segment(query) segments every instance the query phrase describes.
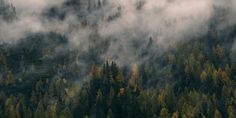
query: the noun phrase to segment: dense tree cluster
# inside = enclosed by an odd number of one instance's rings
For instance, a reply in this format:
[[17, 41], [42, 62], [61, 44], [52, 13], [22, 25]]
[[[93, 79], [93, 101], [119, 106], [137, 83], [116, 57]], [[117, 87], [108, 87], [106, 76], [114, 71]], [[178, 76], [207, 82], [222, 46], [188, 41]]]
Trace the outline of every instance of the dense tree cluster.
[[[51, 32], [30, 34], [13, 44], [0, 44], [0, 118], [160, 118], [227, 118], [236, 118], [236, 64], [234, 60], [236, 56], [232, 51], [232, 46], [236, 32], [236, 28], [228, 29], [229, 31], [218, 31], [212, 30], [204, 36], [187, 41], [180, 42], [166, 51], [162, 52], [161, 47], [155, 47], [151, 36], [147, 46], [139, 46], [147, 42], [134, 41], [132, 49], [139, 49], [138, 55], [142, 60], [144, 56], [146, 60], [137, 64], [124, 65], [121, 67], [114, 62], [107, 61], [100, 58], [100, 55], [104, 54], [108, 48], [112, 39], [96, 40], [100, 37], [95, 33], [90, 36], [88, 49], [84, 52], [77, 49], [68, 48], [68, 39], [63, 35]], [[13, 6], [4, 6], [0, 3], [0, 8], [4, 12], [12, 8], [15, 13]], [[49, 16], [57, 12], [57, 8], [52, 8], [48, 14]], [[72, 0], [66, 5], [83, 4]], [[55, 16], [63, 19], [64, 15], [60, 12], [59, 16]], [[139, 3], [137, 8], [141, 9], [143, 3]], [[0, 17], [9, 17], [7, 16], [2, 16], [0, 10]], [[84, 25], [87, 25], [85, 20]]]
[[[109, 14], [105, 15], [102, 11], [107, 9], [102, 7], [108, 2], [105, 0], [67, 0], [60, 6], [53, 6], [42, 11], [42, 17], [54, 21], [64, 21], [72, 13], [76, 13], [76, 18], [71, 19], [78, 20], [78, 24], [67, 24], [71, 28], [67, 33], [75, 34], [71, 30], [83, 31], [79, 28], [94, 29], [94, 32], [89, 33], [88, 39], [82, 42], [85, 46], [71, 48], [71, 43], [66, 35], [53, 32], [29, 33], [26, 32], [24, 37], [12, 43], [6, 43], [0, 42], [0, 118], [236, 118], [236, 53], [234, 45], [236, 37], [236, 30], [235, 25], [220, 29], [216, 26], [221, 23], [217, 19], [223, 20], [225, 18], [214, 18], [219, 15], [213, 16], [207, 33], [188, 40], [184, 39], [178, 42], [168, 49], [163, 50], [161, 46], [154, 44], [154, 38], [150, 36], [147, 42], [145, 39], [138, 40], [147, 36], [137, 37], [135, 36], [128, 42], [121, 40], [121, 46], [124, 43], [130, 43], [128, 48], [118, 47], [117, 51], [113, 51], [113, 44], [116, 43], [118, 36], [103, 39], [99, 35], [99, 22], [104, 21], [110, 22], [121, 16], [122, 7], [117, 7]], [[17, 20], [16, 9], [8, 0], [0, 0], [0, 25], [7, 25]], [[116, 62], [104, 60], [103, 56], [108, 52], [119, 53], [120, 48], [122, 50], [130, 49], [137, 54], [129, 55], [133, 60], [137, 59], [137, 62], [132, 62], [129, 64], [118, 65]], [[139, 0], [136, 4], [137, 13], [142, 10], [145, 3], [143, 0]], [[96, 10], [99, 12], [94, 18], [93, 15]], [[137, 35], [128, 32], [124, 35]], [[120, 55], [113, 54], [114, 58]]]
[[[165, 78], [170, 81], [174, 80], [174, 84], [168, 83], [160, 83], [155, 86], [149, 85], [149, 78], [153, 71], [150, 65], [144, 64], [138, 67], [136, 64], [130, 65], [130, 68], [120, 68], [113, 62], [106, 62], [102, 65], [92, 64], [89, 72], [86, 81], [78, 82], [74, 79], [69, 79], [74, 76], [69, 76], [65, 71], [69, 69], [74, 70], [75, 75], [77, 71], [73, 66], [69, 67], [65, 64], [59, 64], [56, 70], [58, 76], [51, 78], [39, 78], [34, 82], [27, 83], [33, 85], [29, 87], [16, 92], [10, 89], [24, 83], [24, 78], [17, 78], [13, 71], [9, 70], [10, 67], [7, 61], [8, 56], [1, 52], [0, 57], [1, 69], [0, 84], [1, 89], [0, 94], [0, 117], [5, 118], [68, 118], [155, 118], [157, 117], [166, 118], [170, 117], [175, 118], [202, 118], [206, 117], [221, 118], [225, 117], [232, 118], [236, 118], [236, 98], [235, 75], [235, 65], [231, 61], [230, 55], [225, 48], [219, 44], [206, 47], [203, 40], [196, 39], [193, 43], [187, 42], [189, 46], [182, 47], [187, 43], [180, 44], [177, 50], [168, 52], [162, 56], [164, 65], [171, 67], [169, 72], [170, 78]], [[30, 89], [25, 91], [24, 89]], [[162, 84], [164, 85], [157, 87]]]

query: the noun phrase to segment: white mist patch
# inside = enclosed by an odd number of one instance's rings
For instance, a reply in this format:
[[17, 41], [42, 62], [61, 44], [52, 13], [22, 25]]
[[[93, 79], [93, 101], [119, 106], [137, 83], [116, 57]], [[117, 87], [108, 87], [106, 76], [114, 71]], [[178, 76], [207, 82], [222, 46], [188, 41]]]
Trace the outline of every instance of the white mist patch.
[[41, 13], [43, 10], [52, 6], [58, 6], [62, 4], [60, 3], [62, 3], [66, 0], [12, 0], [8, 1], [11, 2], [16, 8], [18, 12], [27, 14], [36, 13]]
[[220, 18], [221, 22], [218, 27], [219, 29], [223, 29], [230, 26], [236, 25], [236, 16], [235, 18], [236, 10], [236, 0], [215, 0], [214, 5], [217, 8], [222, 9], [223, 13], [224, 14], [221, 14]]
[[[167, 49], [172, 46], [174, 46], [179, 41], [189, 40], [197, 35], [205, 34], [208, 30], [209, 22], [211, 22], [213, 16], [217, 14], [214, 7], [226, 9], [227, 13], [225, 17], [225, 22], [220, 25], [223, 26], [230, 26], [236, 23], [235, 17], [236, 9], [236, 1], [234, 0], [225, 1], [221, 0], [91, 0], [87, 1], [79, 0], [80, 6], [74, 6], [77, 7], [81, 7], [85, 5], [86, 10], [92, 6], [97, 6], [91, 11], [87, 11], [85, 17], [80, 19], [77, 17], [79, 12], [80, 11], [65, 11], [67, 15], [63, 21], [56, 19], [49, 19], [46, 17], [42, 16], [42, 12], [53, 6], [57, 6], [64, 10], [62, 4], [67, 0], [12, 0], [8, 3], [12, 3], [16, 9], [17, 19], [9, 23], [8, 22], [0, 21], [0, 42], [12, 42], [20, 39], [30, 33], [43, 32], [56, 32], [68, 37], [71, 45], [71, 47], [80, 47], [82, 51], [86, 51], [90, 45], [89, 38], [94, 32], [98, 33], [98, 37], [104, 39], [116, 39], [116, 41], [111, 41], [111, 43], [106, 54], [102, 55], [102, 58], [115, 60], [119, 63], [124, 64], [126, 63], [144, 61], [139, 56], [141, 51], [147, 47], [141, 46], [137, 49], [133, 48], [134, 42], [137, 40], [144, 44], [148, 43], [150, 36], [157, 48], [159, 46]], [[88, 23], [93, 22], [85, 27], [81, 26], [81, 19], [86, 19]], [[103, 4], [100, 7], [98, 3], [99, 1]]]
[[115, 0], [116, 1], [114, 6], [121, 7], [122, 10], [121, 17], [111, 22], [105, 23], [101, 26], [99, 31], [102, 36], [107, 36], [119, 34], [123, 32], [131, 31], [129, 30], [140, 32], [140, 31], [152, 34], [155, 38], [154, 39], [158, 42], [164, 41], [168, 40], [168, 42], [184, 38], [184, 35], [201, 33], [207, 30], [207, 24], [212, 15], [213, 9], [213, 4], [212, 0], [177, 0], [173, 1], [153, 0], [146, 0], [141, 10], [137, 10], [135, 3], [135, 1]]
[[21, 17], [17, 19], [17, 20], [10, 23], [2, 21], [0, 21], [0, 42], [13, 42], [19, 39], [24, 37], [26, 33], [31, 32], [35, 32], [42, 31], [43, 28], [38, 18], [34, 17], [25, 17], [22, 19]]
[[112, 43], [107, 54], [104, 55], [104, 58], [109, 58], [114, 59], [121, 63], [129, 63], [135, 61], [142, 61], [137, 55], [138, 50], [133, 50], [130, 45], [132, 44], [130, 40], [142, 40], [148, 42], [149, 37], [142, 37], [145, 36], [151, 36], [154, 41], [155, 45], [160, 46], [167, 48], [172, 45], [181, 40], [188, 40], [193, 37], [197, 35], [206, 33], [208, 29], [208, 25], [214, 11], [213, 6], [214, 3], [213, 0], [143, 0], [143, 4], [140, 9], [137, 9], [137, 2], [141, 2], [136, 0], [131, 1], [125, 0], [115, 0], [111, 3], [115, 7], [121, 7], [121, 16], [113, 21], [105, 22], [107, 21], [102, 22], [99, 26], [99, 34], [103, 37], [115, 37], [118, 39], [117, 42]]
[[64, 25], [57, 25], [60, 24], [66, 24], [64, 23], [57, 23], [60, 21], [49, 21], [41, 16], [41, 15], [44, 10], [53, 6], [59, 6], [65, 1], [63, 0], [10, 0], [12, 1], [7, 1], [8, 4], [13, 4], [15, 8], [16, 12], [16, 16], [17, 18], [10, 22], [7, 22], [0, 19], [0, 43], [5, 42], [13, 42], [23, 38], [29, 33], [43, 32], [54, 31], [61, 31], [62, 28], [59, 26], [66, 26]]

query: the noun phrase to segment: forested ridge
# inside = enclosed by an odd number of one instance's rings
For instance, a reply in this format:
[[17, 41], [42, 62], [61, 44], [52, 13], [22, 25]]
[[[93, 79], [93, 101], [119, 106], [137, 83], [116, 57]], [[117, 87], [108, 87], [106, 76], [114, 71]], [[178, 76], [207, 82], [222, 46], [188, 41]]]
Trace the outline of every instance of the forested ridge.
[[[126, 67], [119, 67], [115, 62], [107, 61], [102, 63], [94, 62], [89, 64], [88, 80], [80, 82], [84, 84], [74, 83], [79, 76], [77, 72], [80, 70], [68, 61], [73, 57], [73, 52], [58, 55], [53, 58], [48, 57], [49, 50], [53, 51], [55, 47], [50, 43], [40, 48], [39, 44], [45, 43], [42, 39], [37, 42], [38, 47], [34, 49], [35, 40], [27, 45], [32, 39], [28, 38], [26, 42], [22, 41], [19, 47], [15, 46], [11, 46], [1, 45], [1, 77], [0, 82], [1, 92], [0, 96], [1, 110], [1, 118], [28, 118], [32, 117], [39, 118], [45, 117], [52, 118], [67, 118], [76, 117], [81, 118], [85, 117], [108, 118], [116, 118], [125, 117], [130, 118], [171, 117], [175, 118], [182, 117], [212, 117], [217, 118], [224, 117], [235, 118], [236, 93], [235, 70], [235, 65], [232, 60], [233, 58], [231, 54], [220, 40], [216, 42], [205, 39], [197, 38], [192, 42], [180, 43], [177, 49], [163, 54], [157, 62], [146, 62], [139, 66], [133, 64]], [[165, 80], [159, 77], [155, 79], [152, 74], [159, 71], [154, 69], [156, 63], [161, 63], [163, 68], [168, 67]], [[53, 36], [52, 39], [58, 41], [57, 46], [66, 42], [63, 38], [54, 34], [49, 34], [49, 37]], [[46, 64], [45, 70], [41, 68]]]
[[[54, 4], [45, 8], [38, 8], [27, 17], [28, 9], [23, 7], [19, 10], [12, 4], [0, 0], [0, 118], [236, 118], [236, 25], [227, 20], [230, 12], [226, 15], [227, 9], [219, 5], [212, 8], [218, 13], [213, 14], [208, 22], [206, 30], [203, 25], [197, 26], [199, 21], [204, 21], [204, 18], [195, 19], [195, 16], [189, 15], [182, 10], [175, 12], [165, 19], [159, 18], [170, 9], [175, 9], [181, 2], [177, 0], [168, 1], [163, 8], [151, 10], [154, 0], [140, 0], [134, 4], [128, 3], [119, 5], [103, 0], [90, 0], [86, 1], [78, 0], [64, 0], [61, 5]], [[130, 17], [122, 19], [126, 15], [137, 14], [138, 20], [133, 25], [129, 26], [130, 22], [122, 24]], [[192, 24], [196, 26], [188, 30], [197, 30], [199, 26], [203, 33], [191, 31], [177, 31], [185, 29], [184, 24]], [[163, 22], [159, 25], [151, 26], [146, 21], [155, 21], [155, 18]], [[183, 11], [183, 17], [171, 19], [176, 14], [180, 15]], [[200, 6], [207, 6], [208, 2], [199, 1]], [[194, 4], [194, 0], [189, 3], [185, 0], [183, 3]], [[19, 13], [22, 9], [27, 11], [26, 13]], [[159, 26], [165, 30], [159, 32]], [[222, 24], [227, 21], [227, 26], [222, 26]], [[43, 30], [36, 30], [29, 25]], [[111, 23], [113, 27], [106, 29]], [[148, 19], [138, 19], [144, 16]], [[46, 2], [39, 5], [51, 4]], [[114, 34], [109, 31], [115, 29]], [[38, 15], [37, 10], [42, 10]], [[149, 16], [143, 15], [150, 12]], [[177, 25], [183, 25], [180, 29]], [[20, 6], [18, 2], [12, 1]], [[129, 25], [125, 28], [118, 28]], [[127, 10], [130, 6], [135, 6]], [[201, 15], [200, 11], [196, 15]], [[104, 36], [107, 32], [109, 36]]]

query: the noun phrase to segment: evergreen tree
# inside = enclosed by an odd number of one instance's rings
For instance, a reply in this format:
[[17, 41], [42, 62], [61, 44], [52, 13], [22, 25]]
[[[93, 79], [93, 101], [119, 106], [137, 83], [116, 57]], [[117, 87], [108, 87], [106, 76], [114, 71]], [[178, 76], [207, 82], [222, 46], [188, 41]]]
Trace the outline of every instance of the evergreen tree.
[[114, 116], [111, 109], [109, 109], [107, 115], [107, 117], [105, 118], [114, 118]]
[[42, 102], [41, 100], [38, 104], [37, 108], [34, 114], [34, 118], [40, 118], [45, 117], [44, 114], [45, 110], [44, 112], [44, 107]]
[[169, 116], [168, 110], [166, 108], [162, 108], [160, 112], [160, 117], [163, 118], [168, 118]]
[[60, 118], [73, 118], [73, 116], [69, 108], [67, 106], [62, 112], [60, 116]]
[[221, 113], [217, 110], [215, 110], [214, 117], [215, 118], [222, 118], [222, 117]]

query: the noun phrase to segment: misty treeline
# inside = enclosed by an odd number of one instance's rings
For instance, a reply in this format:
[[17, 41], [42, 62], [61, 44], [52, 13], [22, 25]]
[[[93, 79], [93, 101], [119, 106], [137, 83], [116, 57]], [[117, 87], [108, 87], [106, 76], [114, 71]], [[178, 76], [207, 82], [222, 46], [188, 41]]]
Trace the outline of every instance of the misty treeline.
[[4, 0], [0, 0], [0, 12], [1, 10], [0, 15], [0, 19], [1, 19], [8, 21], [12, 21], [15, 17], [16, 19], [16, 10], [14, 6], [12, 5], [14, 4], [7, 4]]
[[[62, 46], [68, 43], [65, 37], [54, 33], [33, 35], [21, 40], [16, 44], [4, 44], [0, 46], [0, 117], [3, 118], [155, 118], [157, 117], [166, 118], [170, 117], [175, 118], [202, 118], [206, 117], [221, 118], [225, 117], [232, 118], [236, 118], [236, 82], [235, 78], [236, 70], [232, 52], [228, 47], [231, 40], [226, 41], [219, 38], [217, 32], [212, 31], [205, 37], [197, 37], [191, 41], [178, 43], [178, 46], [173, 50], [168, 51], [157, 58], [147, 61], [140, 65], [132, 64], [120, 67], [114, 62], [110, 61], [102, 61], [95, 57], [100, 53], [97, 48], [91, 48], [91, 52], [83, 55], [84, 60], [88, 61], [86, 67], [88, 67], [87, 71], [75, 63], [75, 58], [83, 58], [76, 56], [76, 51], [69, 49], [67, 50]], [[163, 70], [155, 68], [157, 63], [162, 64], [157, 67], [167, 68]], [[56, 53], [60, 48], [64, 49], [64, 53]], [[82, 77], [87, 79], [79, 81]], [[105, 46], [107, 43], [99, 44]], [[85, 70], [82, 74], [81, 70]]]
[[235, 10], [233, 6], [234, 0], [227, 3], [216, 0], [168, 0], [163, 2], [157, 0], [160, 6], [154, 4], [156, 0], [139, 0], [135, 1], [121, 0], [36, 0], [32, 1], [26, 0], [12, 0], [16, 7], [5, 0], [0, 0], [0, 118], [236, 118], [236, 46], [235, 42], [236, 32], [234, 17]]

